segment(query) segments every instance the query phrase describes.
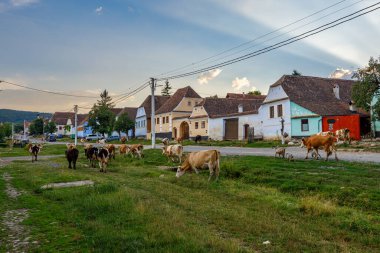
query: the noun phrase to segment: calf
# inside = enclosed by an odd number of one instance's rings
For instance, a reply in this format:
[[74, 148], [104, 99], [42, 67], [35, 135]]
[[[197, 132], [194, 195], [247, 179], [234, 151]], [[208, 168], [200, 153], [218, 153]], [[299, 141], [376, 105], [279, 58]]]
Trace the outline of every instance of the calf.
[[183, 149], [182, 145], [178, 144], [174, 145], [172, 145], [166, 146], [162, 148], [162, 154], [167, 156], [169, 160], [171, 159], [174, 163], [174, 158], [178, 158], [178, 160], [181, 164], [182, 161]]
[[98, 157], [97, 158], [99, 162], [100, 172], [102, 172], [106, 173], [107, 171], [107, 167], [109, 159], [109, 151], [105, 148], [101, 148], [98, 153]]
[[294, 156], [292, 154], [288, 153], [287, 154], [286, 152], [285, 157], [289, 162], [291, 161], [294, 161]]
[[127, 139], [124, 135], [123, 138], [122, 136], [120, 140], [122, 144], [126, 144], [124, 143], [128, 140]]
[[315, 153], [314, 157], [318, 157], [319, 155], [318, 151], [321, 147], [325, 150], [326, 154], [326, 160], [325, 158], [326, 162], [333, 151], [335, 155], [335, 159], [338, 160], [336, 152], [336, 148], [334, 143], [335, 139], [331, 136], [321, 136], [315, 135], [308, 138], [302, 138], [302, 142], [303, 144], [307, 149], [307, 153], [305, 159], [308, 159], [309, 152], [313, 149], [314, 149]]
[[38, 144], [30, 144], [26, 147], [28, 147], [28, 150], [32, 157], [32, 162], [37, 161], [37, 158], [39, 153], [42, 149], [42, 145], [40, 144], [36, 145]]
[[187, 171], [191, 169], [193, 169], [198, 175], [198, 169], [202, 168], [205, 164], [207, 164], [210, 172], [210, 175], [208, 179], [209, 182], [213, 175], [217, 176], [216, 177], [215, 180], [217, 180], [219, 176], [220, 168], [220, 152], [216, 150], [202, 150], [204, 151], [194, 152], [190, 153], [187, 158], [183, 163], [182, 165], [178, 167], [176, 175], [177, 178], [181, 177]]
[[112, 144], [110, 144], [106, 146], [106, 148], [108, 151], [109, 153], [109, 157], [111, 161], [112, 157], [115, 161], [115, 156], [116, 150], [115, 146]]
[[271, 148], [275, 149], [275, 157], [279, 156], [278, 157], [280, 158], [283, 157], [281, 158], [285, 158], [286, 149], [282, 147], [280, 147], [276, 146], [278, 147], [273, 147]]
[[342, 128], [344, 129], [337, 130], [335, 133], [335, 135], [337, 139], [337, 141], [344, 141], [344, 142], [348, 141], [349, 144], [351, 144], [350, 131], [348, 128]]
[[130, 149], [127, 145], [123, 144], [119, 146], [119, 152], [121, 156], [123, 153], [124, 157], [125, 157], [127, 153], [128, 153]]
[[68, 168], [70, 169], [72, 168], [71, 164], [73, 164], [73, 169], [76, 169], [76, 164], [79, 154], [79, 152], [75, 145], [71, 144], [67, 144], [67, 151], [66, 149], [65, 154], [69, 164]]

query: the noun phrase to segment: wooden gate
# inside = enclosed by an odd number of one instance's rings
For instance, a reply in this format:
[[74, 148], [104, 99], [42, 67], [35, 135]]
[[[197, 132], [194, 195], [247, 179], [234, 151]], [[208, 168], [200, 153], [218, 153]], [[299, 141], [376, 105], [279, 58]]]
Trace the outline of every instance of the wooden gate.
[[237, 140], [238, 138], [238, 119], [236, 118], [232, 119], [226, 119], [225, 122], [225, 130], [224, 139], [227, 140]]

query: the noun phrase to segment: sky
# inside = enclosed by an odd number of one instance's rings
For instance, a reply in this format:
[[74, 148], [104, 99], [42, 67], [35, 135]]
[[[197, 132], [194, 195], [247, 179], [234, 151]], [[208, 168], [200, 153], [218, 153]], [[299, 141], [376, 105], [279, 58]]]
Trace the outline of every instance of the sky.
[[[115, 97], [129, 92], [143, 84], [150, 77], [162, 77], [189, 72], [258, 50], [294, 36], [376, 3], [370, 0], [311, 0], [307, 1], [295, 0], [276, 1], [272, 0], [164, 0], [158, 1], [136, 0], [0, 0], [0, 79], [35, 88], [78, 95], [89, 96], [93, 98], [74, 98], [36, 92], [0, 83], [0, 108], [46, 112], [71, 111], [75, 103], [84, 108], [91, 107], [102, 90], [106, 89]], [[285, 74], [290, 74], [295, 69], [304, 75], [324, 77], [350, 78], [355, 69], [365, 66], [371, 56], [376, 57], [380, 56], [378, 45], [380, 38], [380, 9], [354, 20], [292, 44], [229, 66], [213, 69], [205, 73], [169, 81], [174, 90], [189, 85], [203, 97], [217, 94], [221, 98], [228, 92], [247, 92], [257, 89], [266, 94], [269, 86]], [[136, 94], [118, 103], [116, 107], [139, 106], [151, 90], [147, 88]], [[319, 11], [320, 12], [299, 22], [294, 22]], [[82, 114], [89, 109], [81, 109]], [[161, 87], [155, 92], [160, 93]]]

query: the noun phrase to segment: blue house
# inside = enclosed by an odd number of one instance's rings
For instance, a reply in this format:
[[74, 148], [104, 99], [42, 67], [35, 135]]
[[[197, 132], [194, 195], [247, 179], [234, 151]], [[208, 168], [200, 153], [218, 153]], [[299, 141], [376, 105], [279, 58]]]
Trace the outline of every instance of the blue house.
[[[372, 125], [372, 130], [375, 136], [376, 137], [380, 137], [380, 121], [378, 118], [377, 120], [373, 120]], [[378, 102], [380, 95], [376, 94], [378, 95], [374, 95], [372, 101], [371, 106], [373, 106]], [[375, 112], [371, 111], [372, 118], [374, 118], [374, 113]]]

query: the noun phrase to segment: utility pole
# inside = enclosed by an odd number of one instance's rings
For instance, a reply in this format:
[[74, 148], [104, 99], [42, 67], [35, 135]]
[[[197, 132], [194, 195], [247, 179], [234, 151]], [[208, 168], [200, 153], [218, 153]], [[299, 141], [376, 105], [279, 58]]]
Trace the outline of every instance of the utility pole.
[[14, 123], [12, 123], [11, 127], [12, 125], [12, 135], [11, 139], [12, 137], [11, 141], [12, 141], [10, 146], [11, 148], [12, 149], [13, 149], [14, 141]]
[[154, 94], [156, 86], [156, 80], [153, 78], [151, 78], [151, 137], [152, 149], [156, 148], [155, 147], [155, 137], [156, 139], [155, 132], [155, 99]]
[[77, 133], [78, 135], [77, 126], [77, 119], [78, 105], [74, 105], [75, 119], [75, 140], [74, 144], [77, 145]]

